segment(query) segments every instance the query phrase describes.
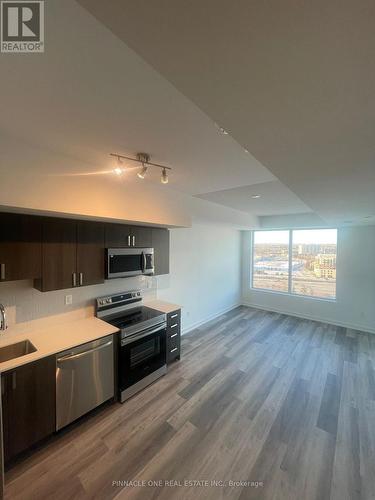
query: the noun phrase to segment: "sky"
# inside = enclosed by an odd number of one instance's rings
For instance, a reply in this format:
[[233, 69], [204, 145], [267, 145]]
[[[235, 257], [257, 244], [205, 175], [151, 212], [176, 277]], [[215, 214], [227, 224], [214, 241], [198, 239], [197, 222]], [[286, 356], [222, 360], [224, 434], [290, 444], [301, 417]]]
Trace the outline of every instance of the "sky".
[[[337, 240], [337, 229], [318, 229], [316, 230], [297, 230], [293, 231], [293, 243], [298, 244], [308, 244], [312, 243], [323, 244], [336, 244]], [[254, 240], [255, 244], [271, 243], [278, 244], [288, 244], [289, 240], [289, 231], [254, 231]]]

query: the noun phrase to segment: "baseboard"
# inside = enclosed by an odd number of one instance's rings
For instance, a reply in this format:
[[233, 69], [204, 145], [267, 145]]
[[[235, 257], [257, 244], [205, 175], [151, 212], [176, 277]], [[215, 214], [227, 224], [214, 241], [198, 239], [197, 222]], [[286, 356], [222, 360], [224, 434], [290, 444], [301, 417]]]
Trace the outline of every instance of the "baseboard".
[[268, 307], [246, 301], [242, 301], [242, 305], [254, 308], [287, 315], [309, 320], [316, 321], [342, 327], [365, 332], [375, 334], [375, 330], [367, 326], [352, 324], [344, 322], [339, 322], [339, 321], [320, 318], [310, 315], [298, 314], [294, 312], [283, 309]]
[[216, 318], [242, 305], [240, 301], [228, 307], [210, 315], [201, 320], [198, 321], [186, 328], [182, 328], [181, 335], [183, 335], [187, 333]]

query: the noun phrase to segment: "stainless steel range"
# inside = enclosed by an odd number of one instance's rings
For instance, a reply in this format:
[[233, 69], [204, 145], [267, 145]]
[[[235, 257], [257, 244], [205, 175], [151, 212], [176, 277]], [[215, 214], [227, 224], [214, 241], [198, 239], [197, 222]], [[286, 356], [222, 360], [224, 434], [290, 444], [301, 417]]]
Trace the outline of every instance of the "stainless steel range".
[[118, 346], [118, 383], [121, 403], [123, 402], [167, 372], [166, 359], [166, 314], [144, 306], [142, 292], [138, 290], [97, 298], [97, 317], [117, 327], [120, 331]]

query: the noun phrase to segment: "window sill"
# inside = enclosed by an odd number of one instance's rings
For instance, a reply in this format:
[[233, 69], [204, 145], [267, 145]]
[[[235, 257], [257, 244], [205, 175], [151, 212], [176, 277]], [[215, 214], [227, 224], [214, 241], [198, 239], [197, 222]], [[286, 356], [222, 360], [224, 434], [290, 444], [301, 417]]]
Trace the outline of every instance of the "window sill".
[[250, 287], [249, 290], [252, 292], [258, 292], [270, 294], [275, 295], [279, 295], [286, 296], [294, 298], [305, 298], [311, 300], [327, 302], [332, 303], [336, 303], [337, 301], [337, 297], [333, 298], [316, 297], [316, 296], [305, 295], [280, 291], [271, 290], [267, 289], [257, 288]]

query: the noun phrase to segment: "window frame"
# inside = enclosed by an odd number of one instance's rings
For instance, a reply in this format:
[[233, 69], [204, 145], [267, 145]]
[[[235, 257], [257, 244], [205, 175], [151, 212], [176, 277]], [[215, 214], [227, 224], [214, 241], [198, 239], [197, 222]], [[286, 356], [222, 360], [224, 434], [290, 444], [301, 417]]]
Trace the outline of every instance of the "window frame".
[[[331, 302], [337, 302], [337, 267], [338, 245], [338, 236], [336, 239], [336, 278], [335, 297], [322, 297], [297, 293], [292, 291], [292, 268], [291, 264], [293, 259], [293, 231], [306, 230], [336, 230], [336, 234], [338, 235], [338, 227], [327, 227], [301, 228], [297, 227], [292, 229], [288, 228], [262, 229], [255, 229], [251, 231], [250, 274], [250, 289], [253, 291], [257, 291], [293, 297], [300, 297], [315, 300]], [[254, 287], [253, 283], [254, 275], [254, 236], [255, 232], [271, 232], [279, 231], [289, 231], [288, 264], [288, 291], [274, 290], [264, 288]]]

